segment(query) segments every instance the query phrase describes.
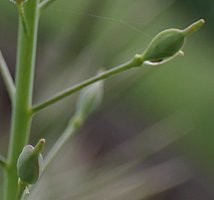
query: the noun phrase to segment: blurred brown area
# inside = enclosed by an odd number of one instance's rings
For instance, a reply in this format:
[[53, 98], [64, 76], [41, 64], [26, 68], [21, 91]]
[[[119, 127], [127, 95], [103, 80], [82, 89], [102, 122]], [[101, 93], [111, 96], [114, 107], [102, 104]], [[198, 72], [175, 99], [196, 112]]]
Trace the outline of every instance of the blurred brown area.
[[[41, 15], [41, 19], [37, 55], [34, 102], [39, 102], [65, 88], [94, 75], [99, 68], [110, 68], [129, 60], [135, 53], [141, 53], [153, 36], [162, 30], [172, 27], [184, 28], [191, 23], [201, 18], [205, 18], [207, 26], [189, 38], [184, 48], [185, 56], [177, 58], [163, 66], [152, 68], [147, 66], [129, 71], [111, 78], [105, 82], [105, 93], [102, 106], [88, 120], [79, 132], [71, 139], [53, 162], [30, 197], [30, 199], [44, 200], [48, 199], [67, 200], [73, 199], [78, 200], [127, 200], [157, 199], [162, 200], [211, 200], [214, 196], [212, 188], [214, 183], [214, 125], [213, 121], [214, 105], [214, 79], [213, 60], [214, 2], [209, 0], [192, 0], [188, 1], [162, 0], [102, 0], [62, 0], [56, 2]], [[45, 154], [60, 135], [74, 112], [76, 101], [76, 94], [43, 111], [34, 118], [31, 139], [33, 145], [41, 137], [47, 138], [47, 145]], [[15, 71], [17, 20], [17, 12], [13, 3], [5, 0], [0, 2], [0, 48], [14, 77]], [[0, 76], [0, 150], [4, 156], [7, 150], [10, 126], [11, 105]]]

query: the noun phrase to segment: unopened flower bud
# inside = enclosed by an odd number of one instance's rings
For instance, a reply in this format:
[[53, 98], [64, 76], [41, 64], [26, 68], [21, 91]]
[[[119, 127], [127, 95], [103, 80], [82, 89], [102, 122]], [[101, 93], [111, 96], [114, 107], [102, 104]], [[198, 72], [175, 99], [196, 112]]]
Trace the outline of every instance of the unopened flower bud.
[[190, 35], [190, 34], [198, 29], [203, 25], [205, 21], [202, 19], [194, 23], [185, 29], [184, 30], [176, 29], [171, 29], [165, 30], [159, 33], [151, 42], [145, 51], [144, 55], [143, 53], [144, 60], [152, 62], [160, 62], [173, 56], [179, 52], [183, 46], [185, 42], [186, 36]]
[[19, 179], [24, 183], [29, 184], [33, 184], [37, 181], [42, 170], [42, 165], [43, 159], [41, 153], [45, 143], [45, 141], [46, 140], [42, 139], [37, 143], [38, 144], [34, 147], [30, 145], [26, 145], [23, 149], [18, 159], [17, 164], [17, 170]]
[[80, 94], [80, 95], [77, 101], [77, 105], [76, 112], [77, 110], [77, 115], [86, 116], [90, 113], [94, 111], [99, 105], [101, 102], [103, 95], [103, 85], [104, 81], [99, 81], [92, 84], [93, 85], [88, 86], [81, 91]]

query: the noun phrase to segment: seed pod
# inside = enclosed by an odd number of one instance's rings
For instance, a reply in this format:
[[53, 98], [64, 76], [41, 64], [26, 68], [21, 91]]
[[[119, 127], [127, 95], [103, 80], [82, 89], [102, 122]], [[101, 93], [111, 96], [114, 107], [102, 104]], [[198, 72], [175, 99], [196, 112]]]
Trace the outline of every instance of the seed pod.
[[80, 95], [77, 101], [77, 105], [76, 112], [77, 116], [87, 116], [87, 115], [95, 110], [101, 102], [103, 94], [103, 81], [99, 81], [87, 87], [80, 92]]
[[160, 32], [151, 42], [145, 51], [144, 55], [143, 53], [144, 60], [152, 62], [160, 62], [173, 56], [180, 51], [183, 46], [185, 42], [186, 36], [190, 35], [190, 34], [198, 29], [204, 24], [204, 20], [202, 19], [194, 23], [185, 29], [184, 30], [174, 29], [170, 29]]
[[37, 143], [38, 144], [34, 147], [30, 145], [26, 145], [23, 149], [18, 159], [17, 164], [17, 170], [18, 176], [22, 182], [26, 183], [27, 184], [35, 184], [38, 179], [42, 169], [42, 165], [43, 159], [41, 154], [40, 154], [44, 146], [46, 140], [42, 139]]

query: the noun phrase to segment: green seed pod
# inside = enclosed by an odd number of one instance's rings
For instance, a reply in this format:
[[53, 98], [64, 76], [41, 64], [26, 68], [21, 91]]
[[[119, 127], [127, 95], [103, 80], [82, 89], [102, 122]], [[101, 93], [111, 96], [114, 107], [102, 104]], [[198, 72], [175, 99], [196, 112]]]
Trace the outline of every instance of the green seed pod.
[[103, 85], [104, 81], [99, 81], [87, 87], [80, 92], [80, 95], [77, 101], [77, 105], [76, 112], [77, 116], [86, 116], [88, 115], [96, 109], [101, 102], [103, 95]]
[[35, 147], [28, 145], [24, 147], [18, 159], [17, 164], [17, 168], [18, 176], [22, 182], [23, 182], [27, 184], [35, 184], [38, 179], [42, 169], [42, 165], [43, 159], [41, 154], [40, 154], [44, 146], [45, 142], [44, 138], [43, 140], [42, 138], [37, 144]]
[[160, 62], [173, 56], [179, 52], [183, 46], [185, 42], [186, 36], [190, 35], [190, 34], [198, 29], [204, 24], [204, 20], [202, 19], [194, 23], [185, 29], [183, 30], [175, 29], [171, 29], [165, 30], [159, 33], [151, 42], [143, 55], [144, 59], [144, 60], [152, 62]]

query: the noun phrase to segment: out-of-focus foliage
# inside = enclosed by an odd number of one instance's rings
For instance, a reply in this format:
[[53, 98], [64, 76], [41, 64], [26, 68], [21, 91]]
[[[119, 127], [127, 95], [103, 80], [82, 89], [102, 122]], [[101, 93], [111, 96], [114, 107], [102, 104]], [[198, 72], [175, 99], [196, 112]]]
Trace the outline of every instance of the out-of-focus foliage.
[[[214, 97], [213, 38], [214, 4], [212, 0], [192, 0], [186, 1], [160, 0], [58, 0], [41, 15], [35, 85], [35, 102], [41, 101], [60, 90], [91, 76], [101, 67], [108, 68], [127, 61], [136, 53], [141, 53], [146, 47], [155, 34], [167, 28], [182, 28], [201, 18], [206, 18], [206, 26], [188, 40], [184, 48], [185, 56], [177, 58], [163, 66], [153, 68], [146, 66], [116, 76], [106, 81], [105, 95], [103, 105], [97, 114], [92, 116], [85, 126], [67, 146], [55, 160], [32, 195], [32, 199], [56, 199], [60, 200], [77, 199], [83, 200], [142, 199], [150, 197], [155, 199], [178, 200], [196, 200], [213, 199], [212, 193], [214, 169], [214, 125], [213, 121], [214, 109]], [[41, 137], [47, 138], [46, 152], [62, 131], [75, 108], [75, 95], [41, 113], [34, 118], [31, 141], [35, 141]], [[0, 47], [11, 69], [14, 74], [17, 26], [17, 12], [14, 5], [7, 0], [1, 0], [0, 5]], [[6, 153], [9, 131], [10, 106], [0, 78], [0, 151]]]

